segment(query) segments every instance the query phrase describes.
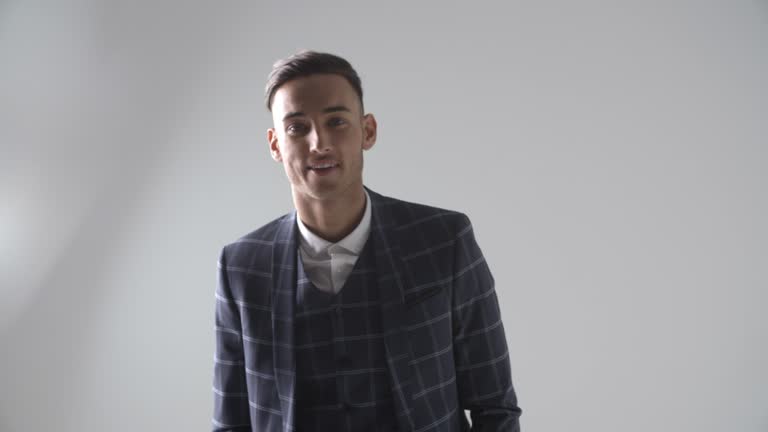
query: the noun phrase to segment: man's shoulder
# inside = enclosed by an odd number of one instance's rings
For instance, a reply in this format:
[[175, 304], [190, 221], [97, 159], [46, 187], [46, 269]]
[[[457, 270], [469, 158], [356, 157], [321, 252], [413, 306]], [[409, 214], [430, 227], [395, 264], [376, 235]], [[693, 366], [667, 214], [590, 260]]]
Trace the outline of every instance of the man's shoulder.
[[372, 197], [376, 202], [392, 220], [393, 228], [398, 231], [420, 231], [428, 233], [451, 235], [466, 228], [470, 223], [468, 216], [464, 212], [423, 203], [413, 202], [378, 194], [369, 190]]
[[[223, 248], [223, 253], [229, 256], [243, 258], [247, 256], [258, 255], [263, 253], [264, 255], [271, 254], [271, 249], [277, 237], [278, 232], [282, 224], [293, 217], [293, 213], [287, 213], [236, 239], [226, 244]], [[252, 259], [247, 260], [252, 262]]]
[[234, 243], [265, 243], [272, 244], [275, 240], [278, 231], [281, 225], [293, 217], [294, 213], [291, 212], [278, 217], [256, 229], [236, 239]]

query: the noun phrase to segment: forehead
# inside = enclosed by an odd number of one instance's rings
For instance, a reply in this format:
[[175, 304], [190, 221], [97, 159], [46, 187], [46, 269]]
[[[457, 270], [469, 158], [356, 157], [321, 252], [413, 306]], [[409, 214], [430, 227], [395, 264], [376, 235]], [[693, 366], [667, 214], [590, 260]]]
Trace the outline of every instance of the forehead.
[[317, 74], [292, 80], [281, 85], [275, 93], [273, 98], [272, 111], [278, 118], [282, 118], [282, 114], [290, 112], [303, 112], [308, 114], [312, 112], [318, 112], [330, 106], [344, 105], [354, 112], [359, 109], [359, 98], [353, 87], [344, 77], [334, 74]]

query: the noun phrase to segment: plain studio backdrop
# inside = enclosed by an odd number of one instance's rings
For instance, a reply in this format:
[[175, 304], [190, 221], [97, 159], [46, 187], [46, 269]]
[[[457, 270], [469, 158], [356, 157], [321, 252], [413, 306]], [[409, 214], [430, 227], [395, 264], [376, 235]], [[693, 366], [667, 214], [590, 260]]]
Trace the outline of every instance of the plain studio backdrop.
[[376, 146], [365, 154], [365, 184], [382, 194], [467, 212], [495, 277], [526, 432], [575, 431], [768, 431], [768, 172], [768, 4], [764, 1], [691, 1], [331, 2], [119, 2], [99, 1], [47, 2], [0, 0], [0, 431], [115, 431], [208, 430], [212, 410], [213, 320], [217, 254], [226, 243], [293, 209], [283, 169], [269, 157], [265, 133], [272, 121], [263, 104], [263, 88], [273, 61], [304, 48], [346, 56], [362, 75], [366, 109], [378, 116], [379, 134]]

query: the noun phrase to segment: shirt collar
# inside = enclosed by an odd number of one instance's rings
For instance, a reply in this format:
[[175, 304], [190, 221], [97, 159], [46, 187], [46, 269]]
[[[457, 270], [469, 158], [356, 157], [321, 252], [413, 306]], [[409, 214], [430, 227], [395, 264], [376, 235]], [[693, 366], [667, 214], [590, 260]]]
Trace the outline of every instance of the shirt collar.
[[332, 243], [318, 236], [309, 230], [299, 217], [296, 218], [298, 227], [300, 234], [300, 241], [302, 248], [306, 251], [315, 255], [324, 253], [331, 247], [336, 245], [356, 255], [360, 254], [370, 233], [371, 215], [371, 211], [370, 198], [367, 191], [364, 190], [366, 198], [365, 209], [362, 219], [351, 233], [336, 243]]

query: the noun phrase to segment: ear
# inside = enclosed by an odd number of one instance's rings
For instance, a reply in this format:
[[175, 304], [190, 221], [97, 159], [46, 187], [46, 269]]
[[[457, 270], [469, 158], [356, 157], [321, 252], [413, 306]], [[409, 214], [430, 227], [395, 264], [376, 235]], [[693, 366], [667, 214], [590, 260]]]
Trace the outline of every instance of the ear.
[[278, 162], [282, 162], [282, 157], [278, 143], [277, 133], [274, 128], [269, 128], [267, 131], [267, 137], [269, 144], [270, 152], [273, 159]]
[[377, 123], [375, 118], [373, 114], [369, 113], [363, 117], [363, 150], [368, 150], [373, 147], [376, 141], [377, 133]]

